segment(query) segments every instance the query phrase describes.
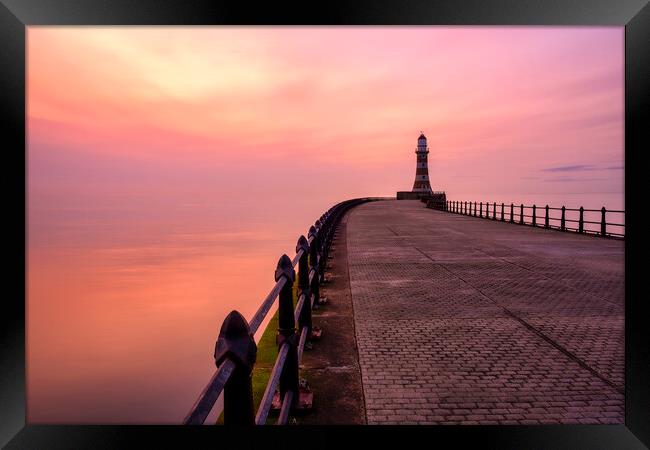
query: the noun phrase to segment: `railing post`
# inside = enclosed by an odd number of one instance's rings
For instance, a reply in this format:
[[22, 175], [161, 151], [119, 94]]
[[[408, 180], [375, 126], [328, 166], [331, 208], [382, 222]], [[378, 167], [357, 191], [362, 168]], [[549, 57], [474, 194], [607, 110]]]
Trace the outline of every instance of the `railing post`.
[[277, 339], [278, 349], [284, 345], [288, 345], [288, 351], [284, 366], [280, 378], [280, 398], [283, 399], [287, 391], [293, 391], [293, 401], [294, 405], [298, 401], [299, 374], [297, 346], [298, 342], [295, 327], [293, 296], [293, 285], [295, 278], [295, 273], [290, 258], [285, 254], [279, 260], [275, 273], [275, 282], [284, 277], [286, 281], [279, 294], [279, 304], [278, 315], [279, 325]]
[[474, 202], [474, 217], [477, 217], [477, 204], [478, 203]]
[[314, 236], [310, 249], [310, 269], [314, 269], [314, 274], [310, 288], [310, 292], [314, 299], [314, 304], [317, 305], [319, 304], [319, 287], [320, 283], [318, 267], [318, 247], [316, 243], [318, 239], [318, 234], [314, 226], [311, 226], [307, 236], [311, 237]]
[[545, 207], [545, 228], [549, 228], [549, 207], [547, 204]]
[[501, 210], [501, 220], [503, 223], [504, 219], [504, 204], [502, 201]]
[[493, 207], [493, 220], [496, 220], [497, 219], [497, 215], [496, 211], [497, 207], [496, 202], [494, 202]]
[[524, 207], [523, 202], [520, 206], [520, 224], [523, 225], [524, 223]]
[[565, 231], [566, 230], [565, 221], [565, 213], [566, 209], [565, 206], [562, 206], [561, 211], [561, 223], [560, 227], [561, 231]]
[[581, 205], [579, 212], [580, 210], [579, 217], [579, 233], [584, 233], [584, 209]]
[[537, 205], [533, 204], [532, 209], [532, 226], [536, 227], [536, 206]]
[[482, 205], [483, 205], [481, 201], [480, 204], [479, 217], [483, 218], [482, 217]]
[[325, 216], [322, 216], [321, 219], [317, 220], [314, 225], [315, 231], [315, 239], [312, 244], [312, 246], [316, 244], [315, 260], [317, 264], [316, 266], [319, 278], [319, 283], [322, 277], [325, 268], [326, 262], [323, 258], [323, 254], [322, 250], [324, 246], [324, 238], [323, 221], [325, 220]]
[[514, 223], [514, 205], [515, 204], [511, 203], [510, 212], [510, 220], [509, 218], [510, 223]]
[[486, 214], [485, 218], [488, 219], [489, 219], [489, 202], [486, 202]]
[[323, 221], [320, 227], [319, 233], [323, 238], [321, 241], [321, 259], [323, 262], [321, 269], [323, 274], [325, 273], [325, 269], [327, 269], [327, 262], [329, 258], [329, 247], [333, 230], [333, 223], [337, 216], [339, 212], [338, 209], [336, 212], [332, 212], [330, 216]]
[[302, 293], [305, 296], [302, 308], [299, 317], [298, 329], [302, 331], [304, 327], [307, 327], [307, 336], [310, 336], [312, 327], [311, 301], [309, 283], [309, 266], [308, 262], [309, 254], [309, 245], [307, 239], [303, 236], [299, 237], [296, 247], [296, 253], [302, 250], [303, 253], [299, 260], [298, 277], [298, 287], [299, 285], [298, 298]]
[[601, 212], [601, 235], [602, 237], [606, 237], [606, 208], [604, 207], [602, 207]]
[[467, 201], [465, 201], [464, 204], [464, 215], [467, 215]]
[[339, 211], [333, 213], [322, 223], [321, 228], [323, 237], [321, 249], [321, 258], [324, 262], [322, 268], [323, 274], [327, 268], [327, 263], [328, 257], [329, 247], [331, 240], [331, 233], [333, 229], [333, 223]]
[[223, 412], [225, 425], [254, 425], [255, 419], [252, 390], [252, 372], [256, 357], [257, 348], [247, 322], [239, 312], [233, 310], [223, 322], [215, 347], [214, 358], [218, 368], [227, 358], [235, 363], [235, 368], [224, 387], [224, 407]]

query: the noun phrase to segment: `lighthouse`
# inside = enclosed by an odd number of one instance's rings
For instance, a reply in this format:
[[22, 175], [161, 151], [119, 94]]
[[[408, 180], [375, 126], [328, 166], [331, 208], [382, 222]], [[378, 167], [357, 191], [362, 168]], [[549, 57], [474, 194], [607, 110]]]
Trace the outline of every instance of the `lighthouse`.
[[429, 149], [427, 146], [427, 137], [421, 132], [418, 138], [416, 150], [416, 172], [412, 190], [410, 191], [398, 191], [396, 196], [397, 200], [419, 200], [426, 202], [427, 206], [436, 209], [444, 209], [446, 204], [446, 195], [444, 191], [433, 192], [431, 187], [428, 170], [428, 159]]
[[428, 171], [428, 156], [429, 150], [427, 146], [427, 138], [422, 132], [418, 138], [417, 145], [415, 152], [416, 154], [416, 171], [415, 180], [413, 185], [412, 192], [420, 194], [432, 194], [432, 189], [430, 183]]

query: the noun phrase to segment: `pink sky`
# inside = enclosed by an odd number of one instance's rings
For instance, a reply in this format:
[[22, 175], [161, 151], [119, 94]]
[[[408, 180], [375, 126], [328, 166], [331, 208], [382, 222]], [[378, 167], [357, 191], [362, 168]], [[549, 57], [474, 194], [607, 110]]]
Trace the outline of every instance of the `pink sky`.
[[[79, 168], [102, 162], [84, 173], [98, 183], [138, 177], [141, 183], [157, 182], [163, 172], [173, 178], [163, 184], [174, 191], [178, 183], [213, 181], [214, 188], [232, 190], [244, 183], [255, 193], [269, 192], [269, 182], [278, 183], [286, 174], [302, 171], [336, 178], [336, 194], [328, 196], [328, 201], [358, 195], [391, 195], [412, 185], [415, 138], [422, 129], [429, 139], [432, 187], [455, 194], [480, 192], [565, 191], [556, 181], [565, 180], [572, 190], [618, 192], [622, 189], [623, 135], [623, 28], [487, 27], [244, 28], [240, 27], [142, 28], [62, 28], [30, 27], [28, 35], [29, 137], [33, 152], [53, 147], [64, 149], [47, 157], [76, 160]], [[570, 170], [551, 170], [567, 166], [589, 166]], [[484, 175], [508, 172], [508, 177]], [[65, 183], [85, 182], [66, 178]]]
[[236, 307], [249, 318], [273, 283], [272, 270], [283, 251], [292, 255], [296, 239], [326, 209], [340, 200], [361, 196], [394, 196], [397, 190], [411, 190], [415, 173], [415, 148], [420, 129], [428, 136], [431, 185], [456, 200], [523, 201], [532, 198], [552, 204], [591, 201], [586, 207], [622, 207], [624, 170], [623, 27], [316, 27], [28, 27], [28, 62], [28, 412], [30, 422], [179, 423], [215, 368], [211, 356], [218, 328], [226, 313]]

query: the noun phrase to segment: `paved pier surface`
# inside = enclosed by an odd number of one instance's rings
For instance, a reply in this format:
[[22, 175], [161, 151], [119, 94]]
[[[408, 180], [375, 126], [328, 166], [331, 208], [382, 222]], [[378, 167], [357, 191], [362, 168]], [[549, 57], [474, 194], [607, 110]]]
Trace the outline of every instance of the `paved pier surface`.
[[428, 209], [419, 201], [380, 201], [361, 205], [350, 212], [347, 225], [347, 258], [366, 414], [368, 424], [473, 424], [624, 423], [624, 242], [462, 216]]
[[322, 286], [321, 293], [324, 297], [335, 300], [312, 312], [313, 324], [323, 328], [323, 335], [321, 339], [313, 343], [313, 351], [304, 351], [301, 364], [301, 375], [308, 380], [314, 393], [313, 409], [306, 415], [297, 417], [298, 423], [321, 425], [341, 424], [346, 425], [353, 424], [358, 425], [366, 423], [361, 378], [354, 329], [352, 305], [350, 294], [349, 277], [346, 261], [347, 257], [346, 244], [346, 227], [348, 216], [345, 215], [338, 227], [333, 244], [330, 250], [333, 260], [328, 261], [327, 272], [330, 282]]

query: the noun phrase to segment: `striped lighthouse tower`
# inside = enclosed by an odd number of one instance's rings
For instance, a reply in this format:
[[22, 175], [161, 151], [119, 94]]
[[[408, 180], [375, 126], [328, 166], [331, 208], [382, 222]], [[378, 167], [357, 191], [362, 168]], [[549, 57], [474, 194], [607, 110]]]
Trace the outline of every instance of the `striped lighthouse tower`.
[[418, 139], [418, 144], [415, 152], [417, 156], [416, 169], [416, 174], [412, 192], [426, 194], [431, 194], [432, 191], [429, 179], [428, 168], [428, 156], [429, 150], [427, 146], [427, 140], [422, 131]]

